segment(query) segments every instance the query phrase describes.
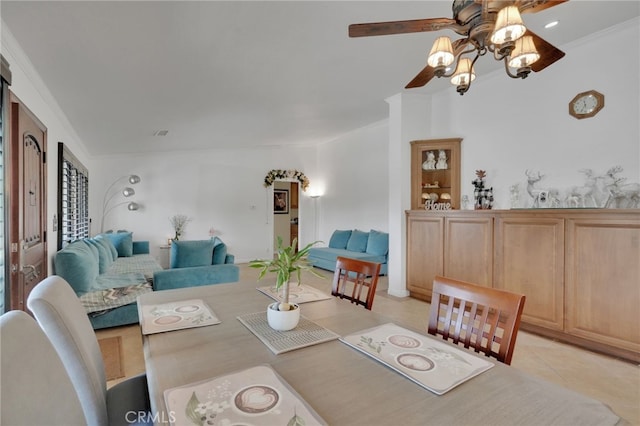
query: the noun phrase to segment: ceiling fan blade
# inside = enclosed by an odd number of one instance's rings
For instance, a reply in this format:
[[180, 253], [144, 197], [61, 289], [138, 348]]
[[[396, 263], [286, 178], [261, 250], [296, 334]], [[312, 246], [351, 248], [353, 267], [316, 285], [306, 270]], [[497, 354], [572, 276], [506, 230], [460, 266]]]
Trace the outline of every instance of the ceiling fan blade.
[[424, 19], [400, 21], [396, 21], [373, 23], [351, 24], [349, 27], [349, 37], [360, 37], [399, 34], [420, 32], [437, 31], [446, 28], [456, 29], [460, 27], [454, 19], [446, 18], [433, 18], [431, 19]]
[[[406, 89], [413, 88], [421, 87], [427, 84], [435, 75], [435, 69], [428, 65], [420, 71], [405, 87]], [[453, 52], [455, 57], [457, 57], [468, 43], [468, 39], [458, 39], [452, 43]]]
[[522, 1], [519, 8], [521, 13], [536, 13], [541, 11], [566, 2], [569, 0], [560, 0], [538, 1], [533, 1]]
[[407, 89], [421, 87], [427, 84], [435, 75], [435, 69], [428, 65], [422, 69], [404, 88]]
[[540, 71], [564, 57], [565, 53], [543, 39], [528, 29], [525, 35], [529, 35], [533, 37], [534, 44], [537, 50], [540, 55], [540, 59], [531, 65], [531, 69], [536, 72]]

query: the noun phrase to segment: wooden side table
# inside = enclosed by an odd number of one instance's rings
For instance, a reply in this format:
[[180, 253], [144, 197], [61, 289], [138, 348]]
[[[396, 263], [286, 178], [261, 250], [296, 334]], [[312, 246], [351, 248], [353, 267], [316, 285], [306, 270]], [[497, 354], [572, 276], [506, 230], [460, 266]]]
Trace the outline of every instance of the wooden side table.
[[169, 269], [170, 267], [170, 253], [171, 245], [167, 244], [165, 245], [160, 245], [159, 247], [161, 251], [160, 255], [160, 259], [159, 259], [161, 267], [164, 269]]

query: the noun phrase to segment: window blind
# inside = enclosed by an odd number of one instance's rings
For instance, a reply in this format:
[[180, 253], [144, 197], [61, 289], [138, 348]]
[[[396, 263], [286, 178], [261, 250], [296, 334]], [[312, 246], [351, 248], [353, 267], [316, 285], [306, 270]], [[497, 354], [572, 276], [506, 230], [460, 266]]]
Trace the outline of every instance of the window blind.
[[76, 240], [89, 237], [90, 229], [89, 206], [88, 200], [89, 186], [88, 171], [63, 143], [58, 142], [58, 249], [62, 249], [70, 243]]

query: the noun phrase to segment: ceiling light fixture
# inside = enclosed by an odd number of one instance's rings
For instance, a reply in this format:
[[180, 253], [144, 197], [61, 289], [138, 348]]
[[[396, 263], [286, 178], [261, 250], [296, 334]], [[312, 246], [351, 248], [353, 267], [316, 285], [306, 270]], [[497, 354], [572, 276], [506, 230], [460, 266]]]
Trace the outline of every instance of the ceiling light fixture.
[[[532, 37], [526, 34], [527, 30], [522, 20], [517, 6], [511, 5], [500, 10], [497, 15], [486, 13], [480, 17], [481, 21], [471, 30], [467, 39], [458, 40], [452, 44], [451, 39], [446, 36], [438, 37], [434, 43], [427, 60], [428, 65], [435, 69], [435, 77], [451, 77], [451, 83], [457, 87], [457, 92], [462, 95], [468, 91], [471, 83], [475, 78], [474, 65], [479, 57], [491, 52], [497, 61], [504, 61], [505, 70], [509, 77], [525, 79], [531, 71], [531, 65], [540, 58]], [[456, 61], [454, 73], [448, 73], [447, 68]], [[473, 61], [464, 55], [475, 54]], [[467, 45], [472, 46], [466, 50], [461, 50]]]
[[546, 29], [552, 28], [553, 27], [557, 25], [558, 25], [559, 21], [553, 21], [548, 23], [543, 27]]

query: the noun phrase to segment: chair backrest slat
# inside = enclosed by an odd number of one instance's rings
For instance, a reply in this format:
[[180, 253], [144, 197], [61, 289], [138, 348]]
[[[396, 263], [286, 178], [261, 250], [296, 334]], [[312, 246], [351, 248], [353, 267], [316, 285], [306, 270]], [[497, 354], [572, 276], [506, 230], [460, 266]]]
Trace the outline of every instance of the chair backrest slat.
[[477, 352], [481, 352], [488, 356], [492, 356], [506, 364], [510, 364], [526, 296], [494, 288], [484, 287], [469, 283], [438, 276], [434, 280], [432, 295], [431, 308], [427, 330], [429, 334], [442, 336], [446, 340], [450, 340], [456, 344], [462, 343], [465, 348], [472, 348]]
[[[351, 258], [337, 257], [336, 266], [332, 287], [332, 295], [349, 300], [353, 303], [364, 306], [366, 309], [371, 310], [376, 290], [381, 263], [371, 262]], [[350, 296], [348, 289], [350, 282], [353, 286]], [[362, 294], [366, 291], [366, 294]]]

